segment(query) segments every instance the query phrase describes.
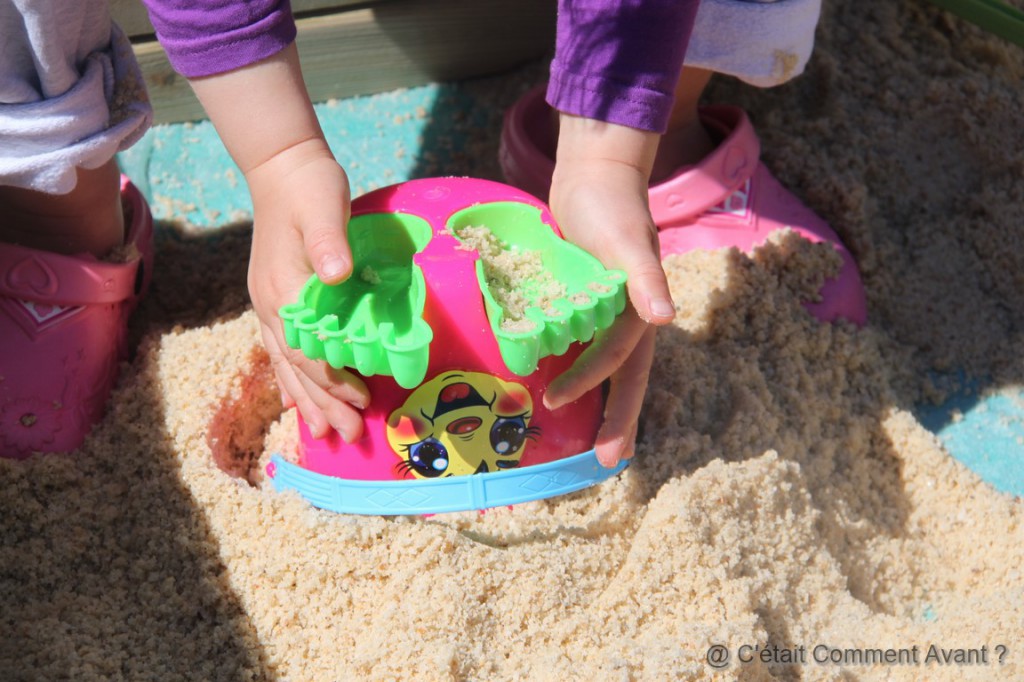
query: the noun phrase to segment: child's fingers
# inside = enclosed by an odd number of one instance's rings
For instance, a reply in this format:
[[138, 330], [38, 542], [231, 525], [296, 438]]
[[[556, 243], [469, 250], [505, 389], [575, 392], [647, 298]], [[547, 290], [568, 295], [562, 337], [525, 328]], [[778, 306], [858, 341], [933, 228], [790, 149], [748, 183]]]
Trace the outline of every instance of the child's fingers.
[[293, 369], [296, 375], [307, 377], [314, 383], [326, 391], [332, 398], [364, 409], [370, 403], [370, 394], [365, 384], [360, 378], [349, 372], [333, 368], [324, 361], [312, 360], [306, 357], [301, 350], [290, 348], [283, 339], [283, 330], [279, 327], [273, 328], [268, 325], [262, 325], [262, 334], [265, 346], [271, 354], [272, 362], [278, 356]]
[[300, 398], [296, 399], [296, 406], [313, 438], [322, 438], [326, 436], [331, 428], [331, 424], [323, 413], [311, 398], [302, 391]]
[[333, 368], [325, 362], [313, 361], [303, 358], [303, 369], [307, 369], [306, 374], [318, 385], [323, 388], [333, 397], [360, 409], [364, 409], [370, 404], [370, 396], [369, 391], [364, 382], [356, 375], [346, 370]]
[[646, 390], [655, 347], [655, 329], [649, 326], [629, 357], [611, 378], [611, 384], [605, 408], [604, 422], [598, 434], [595, 447], [598, 460], [603, 466], [614, 467], [621, 459], [633, 457], [638, 421]]
[[302, 385], [294, 369], [284, 356], [268, 347], [271, 363], [278, 383], [282, 391], [282, 396], [287, 396], [287, 401], [282, 401], [286, 408], [292, 406], [297, 407], [313, 437], [318, 438], [325, 436], [331, 426], [324, 414], [310, 397]]
[[362, 419], [360, 414], [353, 406], [365, 407], [369, 402], [369, 394], [364, 382], [347, 372], [335, 370], [324, 363], [310, 360], [300, 353], [286, 346], [276, 331], [263, 324], [261, 332], [282, 391], [298, 408], [314, 437], [323, 437], [331, 426], [340, 432], [346, 440], [357, 439], [362, 433]]
[[324, 394], [323, 405], [334, 402], [350, 405], [358, 409], [363, 409], [369, 405], [370, 396], [364, 382], [349, 372], [332, 368], [324, 362], [310, 360], [304, 356], [296, 358], [298, 352], [290, 349], [286, 357], [303, 385], [309, 393], [309, 386], [316, 386], [319, 390], [316, 395]]
[[357, 409], [347, 403], [335, 398], [322, 388], [309, 377], [298, 371], [296, 375], [311, 400], [322, 413], [327, 422], [337, 431], [347, 443], [353, 443], [361, 437], [363, 429], [363, 422], [361, 414]]
[[597, 437], [595, 445], [595, 453], [599, 463], [608, 468], [614, 467], [623, 459], [631, 459], [635, 453], [635, 445], [638, 432], [638, 422], [634, 422], [626, 438], [621, 438], [616, 431], [610, 436], [603, 428]]
[[632, 356], [634, 349], [647, 329], [649, 325], [639, 318], [631, 306], [626, 309], [616, 320], [612, 326], [599, 335], [574, 363], [572, 367], [551, 382], [543, 398], [545, 405], [550, 409], [556, 409], [577, 399], [617, 372]]

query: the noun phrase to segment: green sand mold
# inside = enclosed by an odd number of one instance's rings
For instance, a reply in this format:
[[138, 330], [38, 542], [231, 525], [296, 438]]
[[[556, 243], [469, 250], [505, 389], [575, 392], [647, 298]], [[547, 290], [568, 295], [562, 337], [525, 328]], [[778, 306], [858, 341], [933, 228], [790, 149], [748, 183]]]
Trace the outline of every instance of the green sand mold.
[[432, 229], [424, 219], [404, 214], [382, 213], [356, 216], [349, 222], [348, 237], [353, 257], [353, 275], [338, 285], [326, 285], [315, 275], [305, 284], [296, 303], [285, 305], [278, 311], [283, 323], [286, 342], [312, 359], [324, 359], [334, 368], [352, 367], [365, 376], [391, 375], [401, 387], [411, 389], [421, 384], [426, 374], [433, 331], [423, 319], [426, 291], [423, 273], [413, 262], [413, 255], [424, 248], [430, 240]]
[[[505, 312], [497, 302], [486, 279], [483, 260], [477, 262], [477, 276], [491, 327], [507, 368], [516, 375], [527, 376], [536, 370], [539, 360], [550, 355], [562, 355], [574, 340], [585, 343], [591, 340], [596, 332], [609, 327], [625, 306], [625, 273], [618, 270], [608, 270], [592, 255], [559, 237], [542, 219], [539, 208], [516, 202], [495, 202], [471, 207], [458, 212], [449, 219], [447, 227], [459, 239], [458, 232], [467, 227], [485, 227], [508, 246], [526, 251], [539, 251], [545, 271], [566, 288], [566, 295], [550, 302], [543, 310], [537, 305], [526, 309], [525, 318], [534, 324], [530, 330], [503, 330]], [[524, 289], [540, 286], [527, 280], [523, 285]]]

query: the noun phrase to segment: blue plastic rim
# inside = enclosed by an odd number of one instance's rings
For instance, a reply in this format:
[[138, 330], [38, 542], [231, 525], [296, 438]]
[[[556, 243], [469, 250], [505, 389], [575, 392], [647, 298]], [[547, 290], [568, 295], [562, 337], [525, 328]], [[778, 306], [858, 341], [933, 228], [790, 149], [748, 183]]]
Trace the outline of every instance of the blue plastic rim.
[[628, 464], [627, 460], [620, 461], [615, 467], [607, 468], [598, 463], [594, 449], [577, 455], [546, 463], [501, 471], [435, 479], [373, 481], [343, 479], [310, 471], [288, 461], [276, 453], [271, 459], [274, 486], [278, 491], [295, 490], [317, 508], [341, 513], [367, 515], [417, 515], [479, 510], [549, 498], [591, 487], [620, 473]]

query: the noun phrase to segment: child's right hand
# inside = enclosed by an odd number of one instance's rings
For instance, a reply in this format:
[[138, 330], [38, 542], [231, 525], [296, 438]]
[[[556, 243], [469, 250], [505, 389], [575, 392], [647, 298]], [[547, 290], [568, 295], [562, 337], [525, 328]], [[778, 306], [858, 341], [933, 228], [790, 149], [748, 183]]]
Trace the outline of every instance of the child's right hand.
[[262, 336], [279, 384], [285, 406], [297, 406], [313, 436], [322, 437], [333, 426], [348, 443], [358, 439], [362, 432], [362, 416], [358, 410], [368, 404], [369, 396], [364, 383], [350, 372], [334, 369], [324, 362], [312, 360], [286, 344], [278, 311], [282, 305], [294, 302], [304, 284], [314, 272], [325, 283], [334, 284], [345, 280], [351, 273], [351, 256], [344, 232], [348, 217], [349, 189], [347, 177], [322, 138], [315, 138], [283, 151], [246, 174], [254, 206], [254, 230], [249, 269], [248, 284], [254, 308], [260, 320]]
[[357, 410], [370, 400], [365, 385], [351, 373], [331, 369], [326, 363], [310, 360], [286, 344], [278, 311], [282, 305], [296, 301], [303, 285], [314, 272], [327, 283], [337, 283], [349, 276], [353, 261], [345, 238], [350, 202], [348, 179], [326, 143], [304, 84], [294, 43], [282, 51], [254, 64], [224, 73], [192, 80], [191, 84], [229, 152], [247, 179], [254, 206], [254, 231], [249, 270], [249, 288], [265, 341], [286, 405], [296, 404], [314, 436], [324, 436], [332, 426], [349, 442], [362, 434], [362, 416]]

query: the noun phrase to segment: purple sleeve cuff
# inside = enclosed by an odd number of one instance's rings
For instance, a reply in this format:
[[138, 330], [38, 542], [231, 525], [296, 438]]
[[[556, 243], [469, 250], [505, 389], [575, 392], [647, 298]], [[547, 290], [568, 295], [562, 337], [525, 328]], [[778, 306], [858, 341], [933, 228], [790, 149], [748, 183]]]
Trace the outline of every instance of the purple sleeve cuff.
[[547, 95], [548, 104], [563, 112], [659, 133], [665, 133], [674, 100], [674, 91], [678, 80], [699, 0], [559, 0], [556, 45]]
[[294, 41], [297, 32], [288, 0], [252, 0], [243, 3], [236, 0], [205, 0], [188, 2], [181, 0], [145, 0], [154, 28], [173, 68], [188, 79], [217, 74], [249, 65], [278, 53]]

